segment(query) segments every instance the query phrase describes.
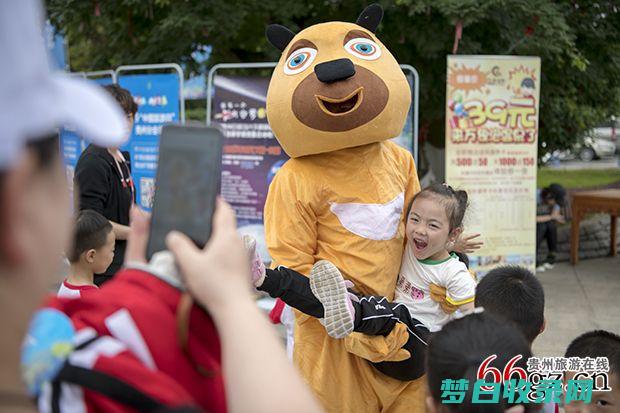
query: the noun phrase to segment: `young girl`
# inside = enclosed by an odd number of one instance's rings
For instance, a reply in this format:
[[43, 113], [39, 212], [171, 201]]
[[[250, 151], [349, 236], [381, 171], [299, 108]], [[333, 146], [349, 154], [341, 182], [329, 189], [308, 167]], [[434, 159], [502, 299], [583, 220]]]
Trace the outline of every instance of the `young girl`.
[[403, 348], [411, 354], [410, 358], [402, 362], [388, 362], [374, 363], [375, 367], [387, 375], [402, 380], [412, 380], [424, 374], [424, 355], [429, 333], [440, 329], [450, 318], [430, 296], [430, 284], [446, 287], [446, 300], [461, 310], [472, 310], [476, 284], [466, 267], [455, 255], [449, 253], [451, 247], [462, 231], [462, 222], [467, 206], [467, 195], [465, 191], [455, 191], [448, 185], [434, 184], [415, 195], [407, 213], [406, 235], [408, 240], [404, 253], [393, 302], [389, 302], [385, 297], [371, 296], [358, 297], [348, 292], [343, 276], [335, 266], [327, 261], [319, 261], [314, 265], [309, 278], [287, 268], [279, 267], [274, 270], [266, 270], [255, 253], [252, 268], [253, 282], [258, 289], [282, 300], [293, 307], [309, 315], [324, 319], [325, 328], [331, 337], [342, 338], [354, 331], [370, 335], [388, 335], [398, 322], [404, 324], [409, 332], [409, 339]]
[[[524, 404], [524, 408], [512, 407], [507, 403], [502, 386], [498, 403], [488, 404], [472, 403], [478, 368], [483, 361], [492, 354], [498, 356], [488, 365], [502, 371], [513, 357], [521, 355], [520, 359], [514, 364], [514, 368], [520, 367], [525, 370], [527, 366], [527, 360], [531, 355], [529, 345], [518, 329], [485, 313], [472, 314], [450, 322], [439, 332], [433, 335], [428, 346], [427, 369], [427, 378], [429, 393], [427, 400], [427, 412], [432, 413], [500, 413], [518, 411], [536, 411], [541, 407], [536, 404]], [[463, 389], [464, 396], [460, 403], [454, 404], [441, 403], [447, 399], [444, 389], [452, 387], [442, 385], [447, 378], [453, 381], [465, 379], [468, 383], [467, 389]], [[488, 375], [485, 380], [490, 380]]]

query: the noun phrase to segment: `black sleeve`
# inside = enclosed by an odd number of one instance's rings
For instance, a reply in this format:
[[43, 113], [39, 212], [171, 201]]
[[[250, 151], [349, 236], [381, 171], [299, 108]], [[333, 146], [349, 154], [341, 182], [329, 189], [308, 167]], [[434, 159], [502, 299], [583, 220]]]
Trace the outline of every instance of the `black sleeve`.
[[80, 159], [76, 167], [74, 182], [77, 187], [79, 194], [79, 210], [90, 209], [104, 215], [105, 205], [109, 197], [110, 183], [110, 171], [104, 160], [93, 155], [86, 155], [84, 158]]
[[267, 292], [272, 298], [279, 298], [288, 305], [311, 316], [318, 318], [324, 317], [324, 309], [322, 303], [314, 296], [309, 283], [309, 278], [291, 269], [281, 266], [275, 269], [267, 269], [265, 279], [262, 285], [256, 289]]

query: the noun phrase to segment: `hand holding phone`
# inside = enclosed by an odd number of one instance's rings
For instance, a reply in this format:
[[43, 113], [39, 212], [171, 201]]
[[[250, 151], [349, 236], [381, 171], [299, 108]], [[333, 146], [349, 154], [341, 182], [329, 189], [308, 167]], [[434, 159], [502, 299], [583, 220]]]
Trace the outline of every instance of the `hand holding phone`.
[[186, 235], [200, 248], [204, 247], [211, 234], [212, 218], [215, 208], [216, 198], [220, 190], [221, 180], [221, 157], [223, 137], [219, 129], [200, 126], [165, 125], [162, 130], [159, 158], [149, 240], [147, 250], [148, 260], [156, 251], [166, 250], [165, 237], [170, 231], [178, 231]]

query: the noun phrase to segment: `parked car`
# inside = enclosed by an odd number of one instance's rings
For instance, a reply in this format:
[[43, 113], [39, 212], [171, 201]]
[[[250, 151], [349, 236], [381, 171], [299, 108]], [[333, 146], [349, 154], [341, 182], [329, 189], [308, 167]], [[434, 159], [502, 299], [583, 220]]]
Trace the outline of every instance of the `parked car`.
[[602, 123], [595, 128], [590, 131], [590, 135], [595, 137], [600, 138], [613, 142], [618, 142], [618, 135], [620, 135], [620, 118], [613, 117], [606, 122]]
[[588, 132], [585, 136], [590, 136], [602, 139], [611, 142], [615, 145], [617, 151], [620, 152], [620, 140], [618, 135], [620, 135], [620, 118], [612, 117], [611, 119], [599, 125]]
[[576, 143], [571, 150], [556, 150], [551, 153], [549, 152], [545, 153], [541, 158], [541, 163], [546, 164], [554, 160], [565, 161], [577, 159], [588, 162], [597, 159], [612, 156], [616, 153], [616, 147], [615, 143], [609, 140], [596, 136], [589, 135], [584, 138], [583, 143]]
[[584, 137], [584, 142], [576, 147], [578, 157], [583, 161], [590, 161], [594, 159], [599, 159], [605, 157], [613, 156], [616, 151], [616, 143], [595, 135], [593, 135]]

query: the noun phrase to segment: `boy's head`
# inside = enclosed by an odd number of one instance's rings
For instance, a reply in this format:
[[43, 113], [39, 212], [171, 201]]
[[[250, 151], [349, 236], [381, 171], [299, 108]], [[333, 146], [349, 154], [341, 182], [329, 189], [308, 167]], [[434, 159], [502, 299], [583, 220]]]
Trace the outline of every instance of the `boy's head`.
[[[588, 357], [596, 359], [598, 357], [607, 357], [609, 364], [609, 377], [608, 386], [612, 391], [593, 391], [591, 402], [586, 404], [581, 401], [574, 401], [565, 405], [565, 413], [620, 412], [620, 336], [616, 334], [601, 330], [596, 330], [584, 334], [573, 340], [567, 348], [565, 358], [576, 357], [584, 358]], [[576, 372], [567, 372], [565, 375], [565, 380], [579, 379]], [[603, 385], [600, 380], [596, 380], [596, 384]]]
[[501, 266], [490, 271], [477, 285], [475, 303], [476, 307], [484, 307], [485, 311], [508, 320], [515, 324], [524, 335], [530, 344], [544, 329], [545, 320], [544, 315], [544, 292], [542, 286], [534, 274], [525, 268], [517, 266]]
[[[482, 363], [487, 360], [487, 367], [502, 370], [515, 357], [514, 367], [525, 369], [527, 360], [532, 355], [529, 345], [521, 334], [503, 320], [485, 312], [478, 314], [472, 314], [449, 322], [431, 338], [428, 346], [426, 363], [427, 371], [428, 396], [426, 402], [429, 413], [445, 413], [504, 412], [511, 406], [504, 397], [498, 404], [481, 404], [474, 402], [474, 384], [478, 378], [478, 371]], [[465, 396], [459, 404], [441, 403], [444, 396], [444, 384], [446, 379], [455, 380], [467, 379], [468, 387], [463, 389]], [[531, 411], [531, 405], [526, 405], [526, 411]], [[497, 356], [491, 360], [487, 359], [493, 355]], [[502, 385], [499, 391], [503, 391]]]
[[73, 264], [79, 263], [85, 265], [95, 273], [101, 273], [105, 271], [112, 262], [114, 255], [115, 236], [110, 222], [100, 214], [91, 210], [84, 210], [79, 212], [76, 220], [74, 238], [74, 245], [68, 257], [70, 262]]

